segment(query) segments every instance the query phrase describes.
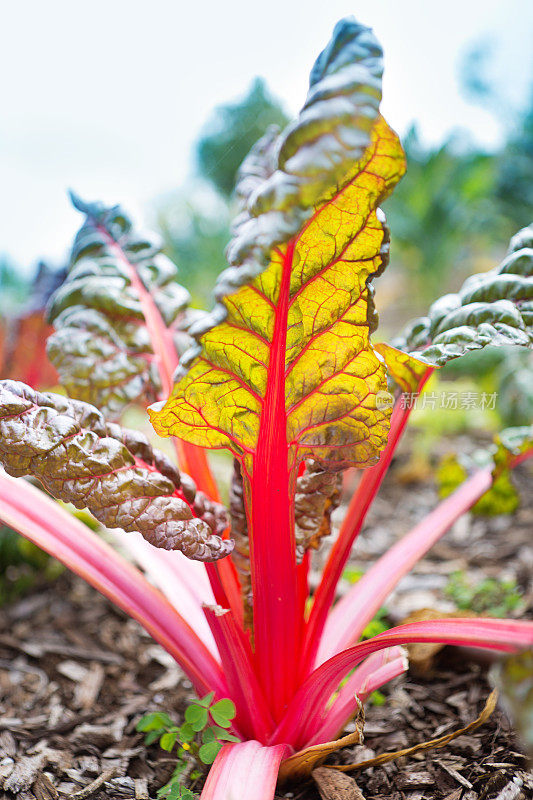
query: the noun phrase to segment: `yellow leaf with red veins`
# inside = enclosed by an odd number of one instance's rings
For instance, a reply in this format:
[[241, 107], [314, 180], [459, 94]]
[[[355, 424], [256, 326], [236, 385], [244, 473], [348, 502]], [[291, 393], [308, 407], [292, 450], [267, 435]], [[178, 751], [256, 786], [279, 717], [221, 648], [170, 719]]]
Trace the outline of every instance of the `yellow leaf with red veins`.
[[[218, 305], [208, 321], [191, 332], [199, 343], [166, 405], [151, 410], [152, 423], [160, 435], [174, 435], [203, 447], [232, 449], [250, 472], [258, 442], [285, 439], [292, 465], [307, 457], [324, 462], [364, 467], [376, 462], [388, 436], [390, 409], [376, 407], [376, 394], [386, 389], [386, 368], [371, 345], [370, 336], [376, 321], [369, 282], [387, 266], [389, 236], [379, 206], [405, 171], [404, 155], [398, 138], [379, 114], [380, 62], [367, 30], [352, 29], [356, 63], [350, 63], [342, 49], [351, 45], [344, 30], [337, 44], [320, 56], [314, 69], [308, 98], [297, 122], [277, 138], [271, 132], [256, 146], [243, 166], [239, 191], [242, 213], [237, 219], [236, 236], [229, 249], [231, 267], [220, 276], [217, 293]], [[318, 113], [324, 116], [325, 122], [317, 124]]]

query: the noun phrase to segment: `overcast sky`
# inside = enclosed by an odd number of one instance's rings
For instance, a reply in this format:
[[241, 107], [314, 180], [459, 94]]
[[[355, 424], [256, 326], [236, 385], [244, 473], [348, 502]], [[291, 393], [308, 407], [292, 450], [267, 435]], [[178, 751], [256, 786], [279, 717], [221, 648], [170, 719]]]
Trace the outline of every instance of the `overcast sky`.
[[374, 29], [385, 50], [384, 114], [401, 134], [414, 119], [427, 141], [438, 142], [457, 125], [466, 128], [483, 146], [494, 147], [502, 136], [502, 126], [487, 112], [468, 104], [460, 95], [458, 73], [462, 57], [471, 43], [488, 38], [494, 43], [496, 78], [514, 104], [522, 102], [533, 74], [533, 3], [529, 0], [375, 0], [363, 3], [358, 0], [270, 0], [260, 3], [247, 0], [92, 0], [0, 0], [0, 248], [25, 268], [41, 256], [58, 259], [66, 252], [79, 220], [66, 201], [66, 187], [74, 187], [83, 197], [123, 203], [141, 222], [147, 219], [153, 198], [180, 185], [191, 172], [191, 145], [214, 105], [244, 93], [254, 75], [262, 75], [290, 112], [296, 112], [305, 96], [310, 67], [340, 17], [351, 14]]

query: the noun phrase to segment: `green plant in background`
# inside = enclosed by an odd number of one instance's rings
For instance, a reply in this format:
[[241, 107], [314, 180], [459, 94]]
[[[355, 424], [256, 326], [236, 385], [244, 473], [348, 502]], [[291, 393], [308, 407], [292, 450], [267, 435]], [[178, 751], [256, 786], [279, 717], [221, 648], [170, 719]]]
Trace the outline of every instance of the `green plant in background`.
[[425, 147], [419, 137], [416, 127], [412, 127], [403, 140], [408, 166], [406, 178], [384, 205], [391, 226], [395, 233], [394, 263], [399, 262], [404, 270], [412, 273], [420, 299], [429, 299], [471, 268], [476, 259], [489, 255], [492, 247], [510, 232], [499, 220], [498, 210], [490, 200], [495, 178], [495, 158], [477, 150], [460, 135], [453, 136], [437, 147]]
[[188, 186], [162, 199], [157, 203], [156, 220], [164, 241], [165, 251], [173, 261], [179, 265], [181, 278], [191, 293], [193, 301], [204, 304], [211, 302], [211, 288], [215, 278], [227, 265], [225, 249], [230, 237], [231, 204], [238, 168], [253, 145], [271, 125], [284, 126], [288, 120], [279, 102], [272, 97], [264, 81], [257, 77], [244, 98], [238, 101], [224, 104], [214, 109], [195, 147], [198, 175]]
[[203, 774], [205, 767], [213, 763], [224, 742], [237, 742], [241, 740], [229, 732], [236, 713], [235, 704], [226, 697], [214, 703], [214, 691], [190, 704], [185, 711], [185, 722], [180, 726], [175, 725], [168, 714], [164, 712], [153, 712], [142, 717], [137, 724], [136, 728], [138, 732], [146, 733], [145, 742], [148, 746], [158, 740], [161, 748], [168, 752], [172, 752], [176, 746], [177, 763], [170, 781], [158, 791], [158, 797], [168, 800], [195, 797], [193, 793], [185, 794], [181, 782], [186, 773], [193, 783]]
[[493, 471], [493, 484], [471, 508], [471, 512], [483, 515], [493, 515], [513, 513], [519, 507], [520, 497], [511, 479], [511, 467], [513, 462], [521, 461], [522, 437], [531, 437], [533, 433], [533, 426], [522, 426], [502, 432], [494, 437], [494, 443], [488, 448], [475, 450], [472, 454], [450, 454], [442, 460], [436, 474], [440, 497], [445, 498], [452, 494], [459, 485], [473, 472], [487, 467]]
[[519, 609], [523, 602], [520, 589], [514, 579], [503, 580], [487, 577], [476, 583], [472, 582], [464, 572], [456, 571], [451, 575], [448, 583], [444, 590], [446, 595], [454, 602], [458, 609], [470, 611], [480, 614], [487, 613], [495, 617], [504, 617], [510, 613]]
[[264, 80], [258, 77], [252, 83], [245, 97], [239, 101], [218, 106], [210, 116], [196, 146], [197, 159], [200, 176], [211, 183], [222, 196], [228, 199], [232, 196], [235, 186], [238, 170], [246, 155], [272, 124], [282, 128], [287, 124], [288, 119], [279, 101], [271, 95]]
[[[490, 491], [485, 495], [472, 507], [471, 512], [475, 514], [490, 516], [501, 514], [511, 514], [518, 508], [520, 500], [519, 495], [508, 472], [504, 472], [495, 479]], [[436, 471], [436, 477], [439, 488], [439, 497], [444, 498], [452, 494], [462, 482], [466, 479], [476, 463], [475, 459], [462, 454], [458, 455], [451, 454], [443, 458]]]
[[63, 566], [29, 541], [8, 527], [0, 525], [0, 606], [15, 600], [29, 590], [41, 576], [48, 581], [52, 580], [63, 571]]

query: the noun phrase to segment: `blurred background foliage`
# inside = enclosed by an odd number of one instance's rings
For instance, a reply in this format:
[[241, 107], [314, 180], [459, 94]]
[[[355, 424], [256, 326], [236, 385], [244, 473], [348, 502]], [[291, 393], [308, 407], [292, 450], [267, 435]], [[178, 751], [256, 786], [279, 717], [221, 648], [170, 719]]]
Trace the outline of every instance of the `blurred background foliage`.
[[[408, 161], [408, 172], [384, 207], [392, 233], [391, 262], [385, 279], [376, 282], [376, 298], [381, 317], [380, 339], [390, 339], [410, 319], [425, 313], [431, 302], [446, 292], [455, 291], [468, 274], [492, 268], [504, 256], [509, 239], [520, 228], [533, 222], [533, 82], [528, 104], [514, 109], [490, 75], [491, 44], [482, 42], [472, 46], [463, 59], [460, 77], [463, 93], [505, 122], [505, 135], [499, 148], [488, 153], [460, 128], [437, 146], [426, 145], [414, 124], [402, 139]], [[263, 79], [257, 77], [243, 96], [216, 107], [201, 130], [193, 151], [193, 172], [187, 181], [172, 192], [154, 199], [149, 224], [160, 231], [167, 254], [179, 266], [181, 282], [190, 290], [194, 306], [211, 307], [213, 282], [226, 264], [224, 252], [230, 237], [230, 226], [234, 208], [233, 193], [239, 166], [253, 145], [273, 123], [282, 127], [289, 121], [281, 101], [272, 95]], [[420, 410], [413, 413], [413, 428], [418, 430], [412, 446], [412, 471], [427, 479], [432, 469], [430, 462], [434, 442], [442, 437], [480, 430], [493, 431], [506, 426], [530, 424], [533, 417], [533, 353], [515, 350], [487, 348], [450, 363], [433, 377], [429, 389], [498, 393], [495, 411], [443, 410]], [[12, 369], [24, 363], [17, 346], [18, 339], [30, 340], [28, 330], [45, 330], [44, 307], [51, 290], [62, 276], [62, 271], [39, 264], [33, 275], [4, 259], [0, 261], [0, 363], [3, 377], [24, 378]], [[5, 528], [0, 531], [0, 602], [13, 597], [40, 567], [48, 563]]]

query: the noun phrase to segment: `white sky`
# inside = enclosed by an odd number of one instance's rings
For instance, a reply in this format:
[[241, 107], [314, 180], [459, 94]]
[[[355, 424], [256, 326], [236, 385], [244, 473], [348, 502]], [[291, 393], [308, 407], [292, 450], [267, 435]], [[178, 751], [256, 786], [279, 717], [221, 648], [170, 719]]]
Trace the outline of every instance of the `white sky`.
[[296, 112], [305, 96], [310, 67], [340, 17], [351, 14], [374, 29], [385, 50], [384, 114], [400, 134], [415, 119], [427, 141], [438, 142], [457, 125], [468, 129], [479, 142], [490, 147], [500, 139], [503, 128], [486, 112], [466, 103], [459, 94], [458, 69], [463, 53], [470, 43], [489, 36], [495, 43], [497, 80], [516, 103], [524, 98], [533, 73], [533, 2], [529, 0], [378, 0], [297, 0], [202, 0], [89, 0], [0, 0], [0, 248], [25, 268], [39, 257], [62, 258], [80, 219], [69, 207], [65, 192], [70, 185], [83, 197], [123, 203], [142, 223], [155, 196], [178, 186], [191, 170], [191, 145], [214, 105], [243, 94], [254, 75], [262, 75], [291, 112]]

